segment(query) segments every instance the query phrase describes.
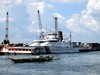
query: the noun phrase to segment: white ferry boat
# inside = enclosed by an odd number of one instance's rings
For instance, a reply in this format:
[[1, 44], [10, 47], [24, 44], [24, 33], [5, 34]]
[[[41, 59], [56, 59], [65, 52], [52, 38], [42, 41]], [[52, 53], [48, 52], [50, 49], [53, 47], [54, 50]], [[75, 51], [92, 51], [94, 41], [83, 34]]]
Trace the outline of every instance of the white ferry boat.
[[[29, 46], [34, 47], [34, 49], [38, 50], [40, 54], [41, 53], [62, 53], [75, 52], [80, 52], [80, 50], [86, 49], [88, 48], [83, 45], [79, 43], [77, 46], [77, 43], [73, 42], [72, 43], [70, 39], [70, 41], [66, 40], [62, 40], [62, 36], [60, 36], [57, 38], [56, 39], [57, 34], [53, 33], [49, 33], [48, 35], [44, 36], [44, 39], [42, 40], [35, 40], [32, 45]], [[62, 35], [62, 32], [59, 32], [60, 35]]]

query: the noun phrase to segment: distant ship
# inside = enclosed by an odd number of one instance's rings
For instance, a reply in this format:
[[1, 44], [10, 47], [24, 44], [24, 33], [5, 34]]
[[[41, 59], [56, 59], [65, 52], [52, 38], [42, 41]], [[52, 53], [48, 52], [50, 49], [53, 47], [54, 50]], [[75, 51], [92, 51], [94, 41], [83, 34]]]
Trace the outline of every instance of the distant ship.
[[[66, 40], [62, 40], [62, 36], [57, 37], [59, 38], [55, 37], [58, 35], [55, 33], [50, 33], [46, 35], [45, 34], [44, 39], [40, 40], [35, 40], [32, 45], [29, 45], [35, 48], [35, 50], [37, 50], [41, 53], [49, 53], [47, 54], [52, 53], [62, 53], [75, 52], [80, 52], [80, 50], [86, 49], [88, 48], [79, 43], [77, 46], [77, 43]], [[62, 32], [60, 31], [57, 33], [60, 35], [62, 35]]]
[[71, 32], [70, 35], [70, 40], [63, 40], [63, 35], [62, 31], [58, 31], [57, 18], [55, 18], [55, 31], [50, 33], [46, 33], [48, 34], [44, 35], [42, 29], [41, 21], [39, 13], [39, 10], [38, 13], [39, 19], [38, 17], [39, 21], [40, 33], [39, 40], [34, 40], [32, 44], [27, 47], [23, 46], [24, 47], [11, 47], [7, 46], [3, 47], [4, 48], [0, 50], [0, 54], [40, 54], [47, 53], [45, 54], [56, 53], [63, 53], [76, 52], [80, 52], [80, 50], [89, 49], [80, 43], [77, 45], [77, 43], [71, 41]]

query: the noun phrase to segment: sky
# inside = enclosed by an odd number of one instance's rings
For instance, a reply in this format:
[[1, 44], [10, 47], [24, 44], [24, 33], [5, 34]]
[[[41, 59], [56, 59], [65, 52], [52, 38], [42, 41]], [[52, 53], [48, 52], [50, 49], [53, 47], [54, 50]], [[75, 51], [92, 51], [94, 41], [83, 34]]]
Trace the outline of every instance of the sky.
[[6, 16], [7, 11], [9, 14], [9, 39], [11, 43], [26, 43], [30, 44], [35, 40], [39, 38], [39, 34], [38, 15], [37, 10], [41, 11], [40, 12], [41, 19], [42, 23], [42, 26], [44, 33], [49, 32], [53, 32], [54, 30], [54, 17], [57, 17], [58, 19], [58, 30], [63, 32], [63, 35], [64, 39], [69, 38], [70, 32], [72, 33], [72, 41], [77, 42], [82, 42], [87, 43], [96, 42], [100, 43], [100, 0], [0, 0], [0, 43], [3, 42], [3, 41], [5, 37]]

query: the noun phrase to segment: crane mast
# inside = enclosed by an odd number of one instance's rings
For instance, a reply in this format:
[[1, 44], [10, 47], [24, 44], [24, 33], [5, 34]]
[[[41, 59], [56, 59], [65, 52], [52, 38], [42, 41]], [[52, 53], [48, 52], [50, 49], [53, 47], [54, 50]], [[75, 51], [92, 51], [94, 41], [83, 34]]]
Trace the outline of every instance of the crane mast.
[[38, 12], [38, 18], [39, 28], [39, 32], [40, 34], [39, 39], [43, 39], [43, 36], [42, 25], [40, 14], [39, 9]]
[[5, 44], [9, 44], [10, 42], [8, 38], [8, 26], [9, 28], [8, 24], [9, 25], [8, 12], [7, 13], [6, 17], [6, 21], [5, 34], [5, 38], [3, 43]]
[[8, 38], [8, 22], [9, 24], [8, 17], [8, 13], [7, 11], [6, 22], [6, 34], [5, 32], [6, 36], [5, 34], [5, 39], [7, 42]]

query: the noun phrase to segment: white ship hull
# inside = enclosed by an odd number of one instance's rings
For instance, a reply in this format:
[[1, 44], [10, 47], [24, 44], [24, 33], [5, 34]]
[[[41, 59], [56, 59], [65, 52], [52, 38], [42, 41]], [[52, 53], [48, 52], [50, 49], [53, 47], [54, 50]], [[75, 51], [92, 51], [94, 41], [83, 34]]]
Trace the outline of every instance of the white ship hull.
[[77, 47], [73, 48], [75, 47], [72, 47], [68, 48], [70, 47], [57, 47], [49, 46], [51, 47], [47, 46], [39, 46], [41, 47], [36, 47], [39, 52], [41, 53], [45, 53], [49, 54], [52, 53], [50, 54], [55, 53], [55, 54], [60, 53], [68, 53], [77, 52], [81, 52], [79, 51], [84, 49], [86, 48], [81, 47], [83, 48], [79, 47], [81, 48]]

